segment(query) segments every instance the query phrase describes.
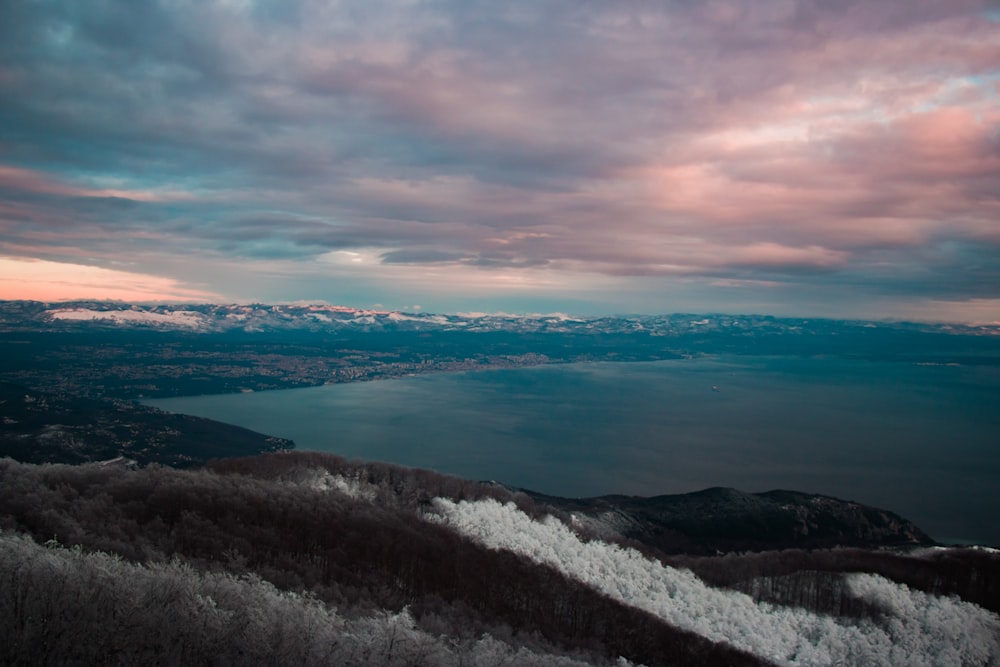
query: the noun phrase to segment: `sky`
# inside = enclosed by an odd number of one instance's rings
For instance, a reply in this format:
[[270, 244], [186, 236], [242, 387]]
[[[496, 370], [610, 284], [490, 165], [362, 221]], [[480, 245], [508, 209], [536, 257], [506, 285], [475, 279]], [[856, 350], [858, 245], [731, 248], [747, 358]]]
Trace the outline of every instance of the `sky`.
[[85, 298], [184, 302], [313, 301], [404, 310], [611, 313], [720, 312], [887, 319], [1000, 321], [1000, 4], [967, 0], [665, 0], [660, 2], [565, 0], [348, 0], [17, 0], [0, 3], [0, 298], [48, 300]]

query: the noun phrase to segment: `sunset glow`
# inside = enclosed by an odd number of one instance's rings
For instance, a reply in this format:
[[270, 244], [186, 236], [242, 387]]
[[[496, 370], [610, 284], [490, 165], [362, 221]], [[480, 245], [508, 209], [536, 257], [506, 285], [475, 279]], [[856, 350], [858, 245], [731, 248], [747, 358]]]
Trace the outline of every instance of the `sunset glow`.
[[1000, 320], [1000, 24], [986, 2], [714, 2], [657, 6], [451, 2], [433, 3], [279, 2], [10, 5], [0, 11], [0, 243], [3, 298], [105, 298], [266, 300], [315, 299], [355, 305], [423, 303], [428, 310], [561, 310], [569, 312], [778, 311], [783, 314]]
[[175, 280], [132, 272], [114, 270], [97, 267], [40, 260], [23, 260], [0, 257], [0, 295], [11, 295], [15, 298], [42, 301], [57, 301], [71, 299], [86, 299], [117, 300], [131, 302], [179, 302], [200, 302], [209, 301], [218, 296], [206, 292], [185, 288]]

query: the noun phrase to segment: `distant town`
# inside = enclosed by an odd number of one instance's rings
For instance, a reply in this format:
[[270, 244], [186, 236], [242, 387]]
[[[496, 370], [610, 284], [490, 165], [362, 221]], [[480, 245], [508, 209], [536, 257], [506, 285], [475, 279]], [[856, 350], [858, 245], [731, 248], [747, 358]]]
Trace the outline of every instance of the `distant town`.
[[844, 321], [753, 316], [675, 314], [582, 318], [559, 314], [537, 315], [400, 313], [324, 305], [139, 305], [92, 301], [51, 304], [28, 301], [0, 301], [0, 379], [36, 389], [96, 398], [133, 399], [270, 390], [399, 377], [430, 372], [450, 372], [586, 361], [650, 361], [720, 354], [768, 354], [835, 355], [871, 359], [905, 360], [923, 364], [1000, 364], [1000, 325], [964, 325]]

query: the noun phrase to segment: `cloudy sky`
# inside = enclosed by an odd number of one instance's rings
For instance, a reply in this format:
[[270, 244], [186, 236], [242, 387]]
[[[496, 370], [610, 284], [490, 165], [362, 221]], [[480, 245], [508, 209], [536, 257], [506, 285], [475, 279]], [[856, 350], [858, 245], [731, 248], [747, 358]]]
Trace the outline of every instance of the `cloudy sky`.
[[15, 0], [0, 3], [0, 298], [261, 301], [313, 300], [402, 309], [596, 313], [706, 311], [978, 321], [1000, 320], [1000, 6], [971, 0], [678, 0], [661, 2], [562, 0], [260, 0]]

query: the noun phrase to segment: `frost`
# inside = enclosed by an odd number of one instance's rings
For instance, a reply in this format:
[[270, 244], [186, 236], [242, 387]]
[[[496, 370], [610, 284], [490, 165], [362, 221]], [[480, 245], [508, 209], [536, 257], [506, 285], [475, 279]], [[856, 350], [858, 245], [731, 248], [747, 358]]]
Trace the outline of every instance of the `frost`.
[[47, 312], [53, 319], [62, 320], [87, 321], [104, 320], [118, 323], [177, 326], [189, 328], [202, 328], [205, 324], [205, 318], [202, 314], [191, 311], [173, 311], [162, 313], [145, 311], [127, 310], [98, 311], [83, 308], [49, 310]]
[[50, 543], [43, 547], [24, 537], [0, 533], [0, 578], [4, 583], [4, 595], [0, 597], [0, 627], [5, 630], [0, 647], [0, 664], [235, 664], [358, 665], [469, 667], [505, 665], [533, 665], [557, 667], [585, 667], [588, 662], [514, 646], [489, 635], [463, 640], [433, 635], [419, 628], [406, 608], [398, 612], [379, 610], [366, 615], [346, 614], [311, 597], [281, 590], [253, 574], [238, 577], [221, 572], [199, 572], [179, 561], [141, 566], [104, 553], [89, 554]]
[[888, 616], [878, 623], [868, 620], [850, 621], [766, 603], [756, 603], [747, 594], [710, 588], [689, 571], [667, 567], [632, 550], [600, 542], [583, 542], [565, 525], [551, 517], [535, 522], [512, 504], [503, 505], [493, 500], [457, 503], [438, 497], [433, 503], [438, 514], [426, 518], [444, 524], [490, 548], [508, 550], [550, 566], [626, 604], [653, 613], [670, 624], [734, 646], [780, 664], [795, 665], [863, 664], [874, 665], [1000, 665], [1000, 617], [970, 603], [918, 593], [873, 575], [854, 575], [848, 580], [854, 594], [883, 608]]
[[316, 470], [316, 475], [305, 483], [315, 490], [339, 492], [353, 499], [372, 501], [377, 497], [377, 486], [357, 480], [348, 478], [341, 475], [333, 475], [325, 470]]

